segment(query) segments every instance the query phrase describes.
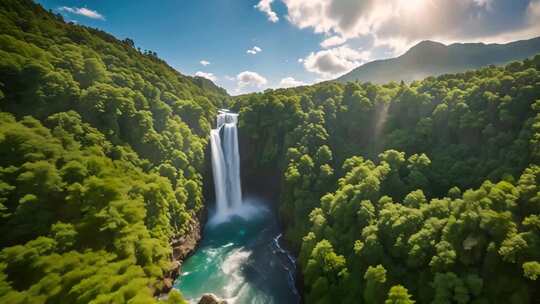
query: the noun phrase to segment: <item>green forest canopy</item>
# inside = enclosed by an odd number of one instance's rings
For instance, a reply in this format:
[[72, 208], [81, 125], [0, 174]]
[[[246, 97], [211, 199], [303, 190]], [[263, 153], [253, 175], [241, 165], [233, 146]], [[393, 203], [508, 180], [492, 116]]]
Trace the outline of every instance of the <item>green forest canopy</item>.
[[[540, 56], [503, 67], [491, 67], [455, 75], [447, 75], [406, 84], [326, 83], [298, 88], [274, 90], [231, 98], [209, 81], [184, 76], [171, 69], [152, 52], [139, 52], [131, 40], [120, 41], [104, 32], [72, 24], [28, 1], [0, 1], [0, 261], [0, 303], [154, 303], [154, 294], [163, 288], [163, 278], [172, 270], [170, 241], [186, 234], [204, 206], [202, 191], [207, 136], [217, 108], [230, 105], [240, 113], [241, 139], [252, 144], [258, 158], [248, 164], [250, 173], [270, 168], [281, 175], [280, 217], [286, 225], [286, 238], [298, 254], [304, 281], [305, 300], [313, 303], [415, 303], [531, 303], [539, 297], [540, 251]], [[175, 292], [169, 298], [169, 303], [183, 303], [181, 295]]]
[[304, 278], [304, 290], [307, 303], [366, 303], [440, 303], [532, 303], [539, 298], [540, 250], [540, 54], [534, 58], [500, 67], [491, 67], [459, 74], [433, 77], [407, 84], [390, 83], [385, 85], [351, 82], [344, 85], [332, 82], [291, 89], [272, 90], [235, 98], [235, 108], [240, 111], [242, 135], [255, 145], [254, 151], [261, 156], [253, 166], [264, 169], [279, 164], [283, 173], [280, 208], [281, 219], [286, 225], [286, 238], [299, 253], [299, 260]]
[[[187, 233], [203, 206], [202, 189], [204, 156], [210, 124], [218, 108], [230, 99], [225, 91], [202, 79], [183, 76], [168, 66], [152, 52], [142, 53], [134, 48], [132, 41], [120, 41], [103, 32], [76, 25], [64, 23], [60, 16], [53, 15], [31, 1], [0, 1], [0, 183], [0, 303], [156, 303], [153, 295], [163, 287], [163, 278], [172, 270], [170, 241]], [[169, 303], [182, 303], [181, 297], [176, 294], [169, 297]]]

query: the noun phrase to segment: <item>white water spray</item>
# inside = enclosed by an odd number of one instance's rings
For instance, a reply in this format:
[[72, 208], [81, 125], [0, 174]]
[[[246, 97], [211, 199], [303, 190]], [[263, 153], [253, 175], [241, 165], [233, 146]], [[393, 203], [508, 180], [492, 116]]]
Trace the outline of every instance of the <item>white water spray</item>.
[[212, 163], [216, 201], [216, 217], [223, 218], [239, 209], [242, 204], [242, 198], [240, 176], [240, 159], [238, 145], [238, 135], [237, 128], [238, 114], [229, 112], [228, 110], [219, 110], [217, 118], [217, 124], [216, 129], [211, 130], [210, 136], [212, 156]]

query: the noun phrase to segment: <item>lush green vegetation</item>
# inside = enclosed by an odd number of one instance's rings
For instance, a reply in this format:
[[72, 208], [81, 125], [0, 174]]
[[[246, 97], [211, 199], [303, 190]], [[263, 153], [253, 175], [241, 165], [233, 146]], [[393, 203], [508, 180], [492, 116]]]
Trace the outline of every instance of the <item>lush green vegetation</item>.
[[[249, 141], [256, 157], [245, 169], [251, 172], [279, 169], [281, 177], [280, 219], [287, 225], [286, 238], [298, 254], [304, 278], [306, 301], [312, 303], [432, 303], [532, 303], [540, 294], [540, 56], [525, 61], [405, 84], [333, 83], [240, 96], [232, 102], [240, 113], [241, 139]], [[120, 41], [101, 31], [71, 24], [27, 0], [3, 0], [0, 6], [0, 303], [153, 303], [172, 267], [170, 241], [188, 233], [204, 205], [202, 196], [204, 157], [209, 129], [217, 108], [232, 101], [223, 90], [204, 79], [183, 76], [166, 65], [154, 52], [137, 50], [130, 39]], [[169, 297], [168, 303], [184, 303], [177, 291]]]
[[533, 59], [512, 63], [504, 67], [489, 67], [474, 72], [430, 78], [409, 85], [393, 83], [381, 86], [365, 83], [326, 83], [308, 87], [270, 91], [238, 97], [235, 104], [240, 114], [242, 131], [262, 157], [255, 165], [262, 168], [280, 165], [282, 173], [281, 213], [289, 242], [297, 249], [304, 279], [307, 303], [332, 303], [339, 299], [340, 303], [420, 303], [531, 303], [538, 298], [540, 266], [540, 55]]
[[[182, 76], [160, 60], [154, 52], [136, 50], [132, 40], [119, 41], [103, 32], [63, 22], [62, 18], [44, 10], [30, 1], [8, 0], [0, 2], [0, 150], [0, 298], [1, 303], [154, 303], [154, 293], [163, 288], [163, 279], [172, 268], [170, 240], [181, 237], [190, 230], [203, 206], [202, 195], [202, 177], [206, 137], [217, 108], [229, 99], [226, 93], [206, 80]], [[169, 303], [184, 303], [176, 292], [169, 297]]]

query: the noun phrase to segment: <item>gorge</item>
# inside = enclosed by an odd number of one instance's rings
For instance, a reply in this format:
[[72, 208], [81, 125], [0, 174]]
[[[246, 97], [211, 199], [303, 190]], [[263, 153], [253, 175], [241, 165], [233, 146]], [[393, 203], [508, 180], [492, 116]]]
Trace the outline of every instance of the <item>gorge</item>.
[[216, 128], [211, 130], [210, 137], [211, 161], [215, 192], [215, 207], [209, 211], [209, 220], [204, 229], [203, 238], [195, 252], [183, 263], [180, 274], [174, 286], [181, 290], [188, 301], [195, 303], [204, 293], [212, 293], [231, 304], [238, 303], [299, 303], [299, 296], [295, 284], [296, 260], [279, 244], [282, 236], [274, 207], [263, 199], [251, 198], [242, 199], [242, 192], [240, 176], [240, 160], [237, 129], [238, 115], [227, 110], [219, 110], [216, 121]]

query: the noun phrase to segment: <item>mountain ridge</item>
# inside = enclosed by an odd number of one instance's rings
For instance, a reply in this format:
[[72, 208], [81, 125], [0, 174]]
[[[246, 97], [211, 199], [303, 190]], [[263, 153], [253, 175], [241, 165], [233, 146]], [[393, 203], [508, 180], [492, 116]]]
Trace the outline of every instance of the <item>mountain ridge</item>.
[[339, 82], [355, 81], [370, 82], [381, 84], [392, 81], [402, 81], [409, 82], [422, 79], [431, 76], [437, 76], [449, 73], [457, 73], [492, 65], [501, 65], [516, 60], [522, 60], [540, 52], [540, 37], [524, 40], [520, 40], [502, 44], [493, 43], [489, 44], [483, 43], [453, 43], [448, 45], [430, 40], [424, 40], [415, 45], [402, 55], [397, 57], [373, 61], [362, 65], [335, 80]]

